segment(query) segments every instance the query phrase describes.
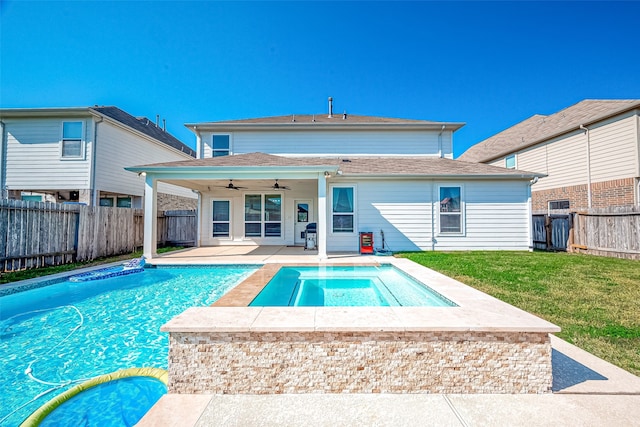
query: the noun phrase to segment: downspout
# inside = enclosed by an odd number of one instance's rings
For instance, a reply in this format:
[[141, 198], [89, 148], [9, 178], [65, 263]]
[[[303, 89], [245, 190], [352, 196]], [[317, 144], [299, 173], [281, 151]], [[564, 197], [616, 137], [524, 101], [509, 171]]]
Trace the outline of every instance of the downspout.
[[432, 251], [435, 251], [435, 246], [436, 242], [435, 235], [435, 192], [436, 190], [435, 181], [432, 180], [431, 214], [431, 231]]
[[532, 186], [538, 182], [539, 178], [537, 176], [530, 180], [527, 189], [527, 200], [528, 198], [527, 207], [527, 215], [529, 219], [528, 235], [527, 238], [529, 245], [529, 250], [531, 253], [534, 249], [533, 236], [533, 221], [532, 198]]
[[8, 199], [8, 192], [6, 188], [6, 154], [7, 152], [6, 148], [5, 127], [5, 123], [0, 120], [1, 141], [0, 142], [0, 199]]
[[580, 129], [584, 130], [587, 138], [587, 152], [586, 150], [587, 158], [587, 188], [588, 208], [592, 207], [591, 181], [591, 177], [590, 154], [590, 132], [588, 128], [581, 124]]
[[97, 197], [98, 193], [95, 187], [96, 183], [96, 174], [97, 150], [96, 146], [97, 144], [98, 128], [98, 124], [104, 120], [100, 115], [99, 120], [94, 121], [94, 128], [92, 148], [91, 170], [90, 179], [91, 201], [91, 206], [98, 206]]
[[442, 140], [442, 135], [446, 127], [446, 125], [442, 125], [441, 131], [439, 132], [438, 137], [438, 149], [439, 157], [441, 158], [443, 157]]

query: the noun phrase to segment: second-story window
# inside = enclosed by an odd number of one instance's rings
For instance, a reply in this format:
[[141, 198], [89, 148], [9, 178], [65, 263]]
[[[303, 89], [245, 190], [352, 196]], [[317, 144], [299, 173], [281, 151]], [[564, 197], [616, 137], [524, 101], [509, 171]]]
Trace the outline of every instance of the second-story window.
[[218, 134], [214, 134], [212, 137], [212, 157], [226, 156], [230, 154], [230, 135]]
[[515, 169], [516, 167], [516, 155], [514, 154], [512, 155], [510, 155], [505, 158], [505, 167], [508, 169]]
[[81, 158], [83, 153], [82, 146], [83, 122], [63, 122], [62, 143], [61, 152], [62, 158]]

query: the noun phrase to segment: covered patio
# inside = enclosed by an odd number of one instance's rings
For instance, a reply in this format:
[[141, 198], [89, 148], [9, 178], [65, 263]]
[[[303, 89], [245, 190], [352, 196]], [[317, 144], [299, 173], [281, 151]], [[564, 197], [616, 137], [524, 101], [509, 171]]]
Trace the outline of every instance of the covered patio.
[[300, 263], [305, 264], [309, 263], [316, 264], [321, 263], [334, 264], [338, 263], [351, 264], [374, 264], [386, 261], [386, 257], [371, 255], [361, 255], [355, 252], [328, 253], [323, 259], [319, 259], [318, 250], [306, 250], [302, 247], [281, 245], [277, 246], [212, 246], [191, 248], [154, 256], [153, 265], [172, 265], [181, 264], [185, 265], [206, 264], [283, 264]]
[[[149, 260], [157, 258], [157, 197], [159, 185], [170, 184], [190, 189], [198, 196], [198, 216], [197, 247], [220, 246], [249, 246], [258, 260], [263, 247], [272, 246], [279, 248], [283, 246], [303, 246], [302, 236], [306, 225], [316, 222], [318, 231], [316, 240], [315, 260], [327, 259], [327, 202], [328, 180], [339, 174], [336, 160], [287, 158], [260, 153], [247, 154], [167, 163], [161, 163], [125, 168], [145, 178], [144, 211], [144, 256]], [[219, 255], [234, 253], [222, 250]], [[272, 253], [270, 249], [264, 249], [265, 253]]]

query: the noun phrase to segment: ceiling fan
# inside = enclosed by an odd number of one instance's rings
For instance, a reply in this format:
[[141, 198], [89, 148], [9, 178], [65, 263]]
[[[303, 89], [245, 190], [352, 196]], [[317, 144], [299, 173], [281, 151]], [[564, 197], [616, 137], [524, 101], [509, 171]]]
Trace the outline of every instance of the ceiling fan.
[[248, 187], [244, 187], [236, 186], [234, 185], [232, 179], [230, 179], [229, 182], [229, 184], [225, 186], [222, 186], [222, 188], [224, 188], [232, 190], [238, 190], [247, 188]]
[[285, 186], [278, 183], [278, 179], [275, 179], [275, 181], [274, 185], [270, 187], [271, 189], [278, 190], [290, 190], [290, 187]]

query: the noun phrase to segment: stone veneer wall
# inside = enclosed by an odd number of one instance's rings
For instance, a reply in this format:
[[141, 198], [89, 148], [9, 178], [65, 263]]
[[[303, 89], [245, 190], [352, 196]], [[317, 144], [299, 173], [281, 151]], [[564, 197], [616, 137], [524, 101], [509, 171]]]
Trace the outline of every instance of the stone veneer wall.
[[552, 382], [551, 351], [550, 339], [547, 333], [500, 332], [215, 332], [171, 332], [169, 356], [169, 393], [260, 394], [306, 393], [550, 393]]

